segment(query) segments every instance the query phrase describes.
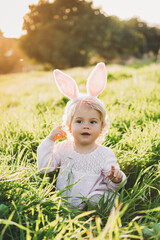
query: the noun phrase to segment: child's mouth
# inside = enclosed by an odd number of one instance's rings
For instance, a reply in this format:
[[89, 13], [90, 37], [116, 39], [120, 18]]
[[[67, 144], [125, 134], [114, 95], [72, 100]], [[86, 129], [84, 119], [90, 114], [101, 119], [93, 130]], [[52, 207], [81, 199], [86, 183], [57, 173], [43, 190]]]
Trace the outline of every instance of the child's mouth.
[[90, 134], [86, 132], [85, 132], [80, 135], [86, 136], [90, 136]]

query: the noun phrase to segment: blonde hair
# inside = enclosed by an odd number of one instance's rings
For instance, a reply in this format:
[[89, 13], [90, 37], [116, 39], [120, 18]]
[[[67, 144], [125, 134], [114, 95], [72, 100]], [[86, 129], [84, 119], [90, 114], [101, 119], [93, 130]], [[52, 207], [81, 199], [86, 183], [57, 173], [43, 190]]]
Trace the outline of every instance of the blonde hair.
[[106, 110], [104, 105], [98, 98], [87, 96], [83, 97], [81, 97], [71, 100], [67, 103], [63, 117], [63, 125], [70, 127], [75, 113], [77, 109], [81, 104], [85, 104], [86, 106], [99, 112], [100, 114], [100, 118], [102, 125], [102, 131], [104, 130], [107, 125], [107, 119]]

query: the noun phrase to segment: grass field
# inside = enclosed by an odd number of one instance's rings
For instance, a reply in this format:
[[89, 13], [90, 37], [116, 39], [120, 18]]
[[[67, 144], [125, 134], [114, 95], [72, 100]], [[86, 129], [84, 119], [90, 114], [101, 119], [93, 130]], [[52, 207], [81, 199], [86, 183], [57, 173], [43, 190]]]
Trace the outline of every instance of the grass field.
[[[114, 151], [122, 170], [126, 173], [128, 179], [126, 187], [120, 191], [119, 202], [116, 203], [116, 209], [110, 216], [107, 204], [101, 201], [95, 209], [90, 208], [86, 212], [68, 208], [67, 204], [58, 191], [55, 190], [56, 173], [51, 176], [40, 174], [37, 169], [36, 149], [39, 144], [49, 133], [52, 128], [60, 124], [67, 99], [60, 94], [54, 82], [52, 72], [35, 72], [16, 74], [0, 75], [0, 165], [0, 239], [24, 240], [57, 239], [92, 239], [99, 240], [107, 239], [111, 240], [128, 239], [160, 239], [160, 115], [160, 65], [154, 63], [143, 65], [139, 63], [130, 66], [108, 65], [108, 83], [106, 89], [100, 96], [106, 106], [110, 128], [104, 140], [103, 144], [112, 148]], [[81, 92], [85, 91], [86, 78], [93, 68], [75, 68], [64, 71], [76, 79]]]

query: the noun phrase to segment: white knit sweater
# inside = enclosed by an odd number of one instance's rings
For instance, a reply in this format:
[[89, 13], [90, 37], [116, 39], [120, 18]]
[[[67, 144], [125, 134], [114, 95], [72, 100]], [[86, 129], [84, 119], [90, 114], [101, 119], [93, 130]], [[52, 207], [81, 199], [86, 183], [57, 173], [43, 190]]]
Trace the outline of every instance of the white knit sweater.
[[37, 151], [38, 161], [38, 169], [43, 173], [47, 172], [47, 173], [51, 172], [60, 167], [58, 176], [56, 186], [58, 190], [64, 190], [68, 185], [71, 186], [65, 190], [62, 194], [69, 197], [68, 201], [73, 204], [77, 206], [82, 203], [81, 197], [89, 198], [97, 194], [102, 195], [106, 192], [114, 192], [126, 178], [125, 174], [122, 171], [123, 178], [121, 183], [114, 183], [108, 179], [107, 174], [111, 169], [111, 166], [115, 166], [116, 169], [120, 169], [113, 151], [109, 148], [99, 145], [95, 150], [90, 153], [84, 154], [77, 153], [74, 149], [72, 141], [64, 141], [56, 144], [47, 137], [39, 146]]

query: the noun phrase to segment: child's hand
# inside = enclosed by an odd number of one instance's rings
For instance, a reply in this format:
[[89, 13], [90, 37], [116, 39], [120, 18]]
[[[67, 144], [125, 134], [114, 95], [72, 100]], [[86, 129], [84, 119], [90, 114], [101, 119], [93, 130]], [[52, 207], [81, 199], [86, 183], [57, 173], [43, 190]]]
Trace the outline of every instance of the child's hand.
[[122, 175], [121, 171], [117, 169], [113, 166], [111, 166], [111, 171], [107, 173], [107, 176], [112, 182], [117, 183], [121, 182], [122, 180]]
[[61, 129], [63, 126], [59, 126], [57, 127], [51, 131], [48, 137], [50, 140], [55, 141], [61, 138], [65, 138], [67, 136], [66, 132]]

